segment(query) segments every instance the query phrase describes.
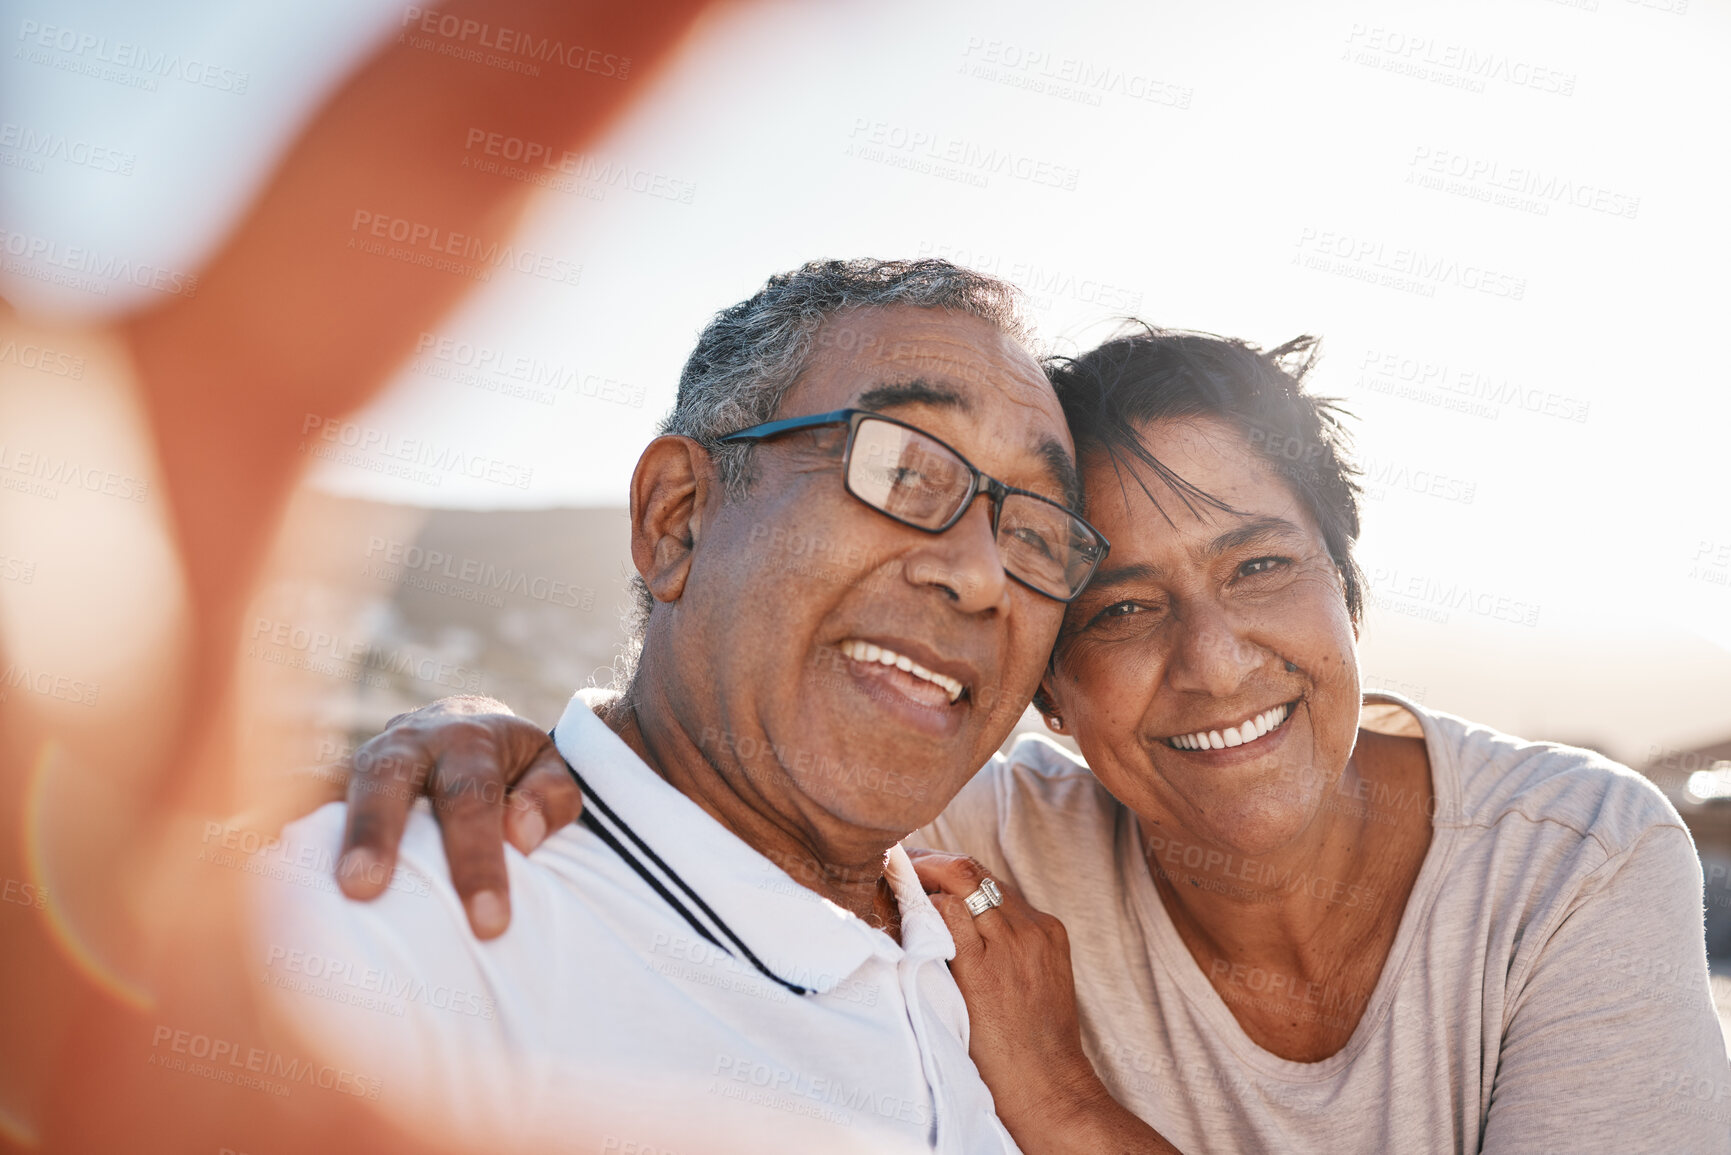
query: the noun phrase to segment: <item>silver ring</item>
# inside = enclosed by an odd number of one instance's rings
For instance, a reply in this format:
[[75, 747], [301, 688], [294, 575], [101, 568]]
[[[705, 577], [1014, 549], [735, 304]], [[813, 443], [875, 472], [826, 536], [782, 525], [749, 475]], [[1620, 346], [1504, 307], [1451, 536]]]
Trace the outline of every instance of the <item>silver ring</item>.
[[965, 902], [972, 916], [977, 917], [986, 911], [1000, 906], [1003, 900], [1001, 892], [994, 880], [988, 876], [983, 879], [979, 887], [965, 898]]

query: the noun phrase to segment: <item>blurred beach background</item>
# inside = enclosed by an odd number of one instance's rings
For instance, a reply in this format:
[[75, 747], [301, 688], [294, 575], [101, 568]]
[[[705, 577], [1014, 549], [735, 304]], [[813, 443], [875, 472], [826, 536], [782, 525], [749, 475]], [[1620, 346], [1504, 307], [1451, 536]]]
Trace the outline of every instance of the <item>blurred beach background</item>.
[[[575, 688], [610, 679], [627, 598], [626, 484], [701, 326], [772, 273], [817, 257], [947, 257], [1019, 284], [1052, 352], [1088, 348], [1128, 316], [1276, 344], [1303, 332], [1324, 338], [1313, 385], [1350, 409], [1367, 495], [1360, 553], [1371, 595], [1361, 648], [1366, 684], [1531, 738], [1589, 746], [1654, 778], [1691, 824], [1703, 855], [1715, 992], [1731, 1022], [1731, 396], [1718, 339], [1729, 307], [1731, 161], [1715, 136], [1731, 103], [1731, 6], [1694, 0], [1473, 0], [1450, 3], [762, 3], [710, 9], [643, 97], [598, 141], [575, 152], [474, 119], [448, 157], [448, 181], [514, 179], [535, 193], [507, 252], [482, 248], [382, 203], [353, 204], [338, 242], [379, 261], [424, 265], [465, 283], [457, 307], [422, 330], [380, 394], [362, 409], [299, 416], [305, 472], [247, 608], [234, 676], [251, 776], [336, 760], [395, 714], [451, 692], [485, 692], [548, 724]], [[371, 0], [247, 4], [6, 1], [0, 8], [0, 417], [0, 697], [47, 697], [67, 728], [97, 722], [147, 668], [154, 605], [133, 573], [126, 519], [164, 517], [149, 454], [126, 448], [126, 365], [102, 333], [119, 318], [196, 291], [200, 274], [334, 87], [387, 44], [519, 74], [553, 66], [504, 30], [442, 23], [437, 9]], [[53, 409], [83, 433], [45, 448], [31, 440], [30, 414]], [[104, 640], [132, 630], [125, 663]], [[71, 628], [89, 644], [55, 648]]]

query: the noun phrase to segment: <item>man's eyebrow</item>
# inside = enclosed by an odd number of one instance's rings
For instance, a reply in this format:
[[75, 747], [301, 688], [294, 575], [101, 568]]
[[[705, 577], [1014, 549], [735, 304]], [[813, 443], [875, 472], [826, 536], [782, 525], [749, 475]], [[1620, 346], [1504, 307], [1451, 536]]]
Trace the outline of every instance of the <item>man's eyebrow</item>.
[[1263, 540], [1289, 537], [1302, 539], [1305, 533], [1290, 520], [1275, 516], [1258, 516], [1220, 535], [1209, 544], [1207, 551], [1210, 557], [1218, 557], [1245, 545]]
[[945, 386], [918, 379], [906, 382], [876, 386], [860, 395], [851, 407], [876, 412], [903, 405], [922, 404], [940, 408], [951, 408], [970, 414], [974, 408], [971, 398]]
[[[876, 386], [860, 395], [851, 407], [876, 412], [904, 405], [921, 404], [939, 408], [947, 408], [971, 415], [974, 411], [973, 399], [944, 385], [920, 379], [905, 382]], [[1063, 503], [1073, 510], [1080, 510], [1082, 502], [1082, 487], [1078, 471], [1068, 451], [1053, 437], [1044, 437], [1037, 441], [1034, 449], [1061, 493]]]

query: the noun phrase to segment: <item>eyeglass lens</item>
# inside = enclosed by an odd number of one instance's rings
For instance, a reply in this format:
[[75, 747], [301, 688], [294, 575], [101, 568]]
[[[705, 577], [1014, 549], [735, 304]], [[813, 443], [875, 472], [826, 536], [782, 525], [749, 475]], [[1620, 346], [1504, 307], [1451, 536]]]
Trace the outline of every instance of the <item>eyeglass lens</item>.
[[[930, 530], [943, 526], [970, 496], [971, 471], [954, 453], [920, 432], [891, 422], [865, 418], [857, 424], [846, 482], [850, 491], [866, 503], [905, 522]], [[1090, 566], [1094, 543], [1070, 514], [1054, 504], [1022, 494], [1008, 494], [999, 511], [997, 542], [1004, 569], [1031, 585], [1059, 597], [1069, 597]]]

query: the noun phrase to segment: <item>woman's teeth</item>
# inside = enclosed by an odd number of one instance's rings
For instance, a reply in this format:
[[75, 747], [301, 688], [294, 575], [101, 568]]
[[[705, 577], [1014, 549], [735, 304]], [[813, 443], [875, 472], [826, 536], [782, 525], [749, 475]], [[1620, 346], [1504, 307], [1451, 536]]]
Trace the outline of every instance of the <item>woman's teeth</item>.
[[1252, 743], [1272, 730], [1277, 729], [1288, 716], [1290, 705], [1280, 705], [1253, 717], [1240, 726], [1176, 736], [1166, 740], [1173, 748], [1193, 750], [1220, 749]]
[[854, 639], [841, 642], [839, 648], [849, 658], [863, 662], [874, 662], [887, 666], [893, 666], [916, 677], [932, 683], [945, 691], [951, 704], [958, 700], [964, 688], [960, 682], [943, 674], [928, 670], [905, 656], [874, 644]]

